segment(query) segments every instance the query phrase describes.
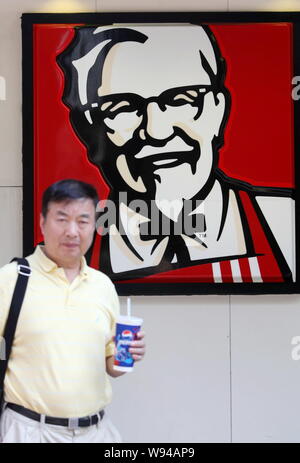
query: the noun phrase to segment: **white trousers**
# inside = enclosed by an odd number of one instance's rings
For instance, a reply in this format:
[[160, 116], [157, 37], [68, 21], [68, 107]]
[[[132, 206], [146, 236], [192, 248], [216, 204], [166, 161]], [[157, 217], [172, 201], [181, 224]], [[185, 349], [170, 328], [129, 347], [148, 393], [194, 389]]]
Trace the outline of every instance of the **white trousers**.
[[101, 421], [94, 425], [87, 427], [81, 427], [73, 430], [66, 427], [42, 423], [35, 421], [20, 414], [6, 407], [0, 420], [0, 443], [121, 443], [122, 441], [120, 434], [108, 418], [106, 413]]

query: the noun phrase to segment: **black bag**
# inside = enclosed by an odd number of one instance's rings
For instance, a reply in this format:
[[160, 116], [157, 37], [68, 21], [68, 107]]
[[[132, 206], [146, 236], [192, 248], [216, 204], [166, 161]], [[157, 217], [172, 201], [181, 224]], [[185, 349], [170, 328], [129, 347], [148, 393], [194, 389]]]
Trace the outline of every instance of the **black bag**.
[[3, 409], [4, 395], [4, 381], [12, 346], [17, 324], [19, 315], [26, 290], [28, 281], [31, 271], [28, 261], [23, 258], [15, 258], [11, 261], [17, 261], [18, 277], [13, 294], [9, 312], [5, 327], [3, 336], [4, 340], [4, 345], [3, 354], [4, 359], [0, 358], [0, 417]]

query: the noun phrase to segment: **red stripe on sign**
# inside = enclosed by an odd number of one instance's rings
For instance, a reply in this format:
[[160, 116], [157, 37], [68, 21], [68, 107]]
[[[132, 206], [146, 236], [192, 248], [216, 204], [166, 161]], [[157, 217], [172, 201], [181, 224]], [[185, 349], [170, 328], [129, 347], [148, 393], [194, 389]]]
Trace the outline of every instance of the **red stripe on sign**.
[[171, 271], [159, 273], [155, 275], [152, 275], [137, 279], [117, 281], [114, 283], [121, 283], [119, 284], [128, 283], [175, 283], [213, 283], [214, 281], [212, 269], [212, 264], [208, 263]]
[[245, 211], [250, 229], [256, 254], [259, 254], [258, 258], [258, 262], [263, 282], [283, 282], [283, 277], [268, 241], [265, 233], [252, 203], [247, 193], [242, 191], [240, 195]]
[[223, 283], [233, 283], [232, 271], [231, 268], [230, 261], [221, 261], [220, 264], [220, 266], [222, 278]]
[[93, 268], [98, 270], [99, 269], [100, 251], [101, 237], [99, 233], [96, 233], [96, 235], [93, 247], [91, 259], [89, 265]]
[[248, 258], [241, 258], [243, 259], [239, 259], [239, 263], [241, 272], [242, 279], [244, 283], [252, 283], [252, 280], [250, 267]]
[[[257, 259], [261, 274], [263, 282], [276, 282], [274, 283], [283, 282], [284, 280], [282, 274], [280, 270], [274, 257], [272, 256], [266, 255], [264, 256], [258, 256]], [[272, 266], [272, 274], [270, 274], [270, 269]]]

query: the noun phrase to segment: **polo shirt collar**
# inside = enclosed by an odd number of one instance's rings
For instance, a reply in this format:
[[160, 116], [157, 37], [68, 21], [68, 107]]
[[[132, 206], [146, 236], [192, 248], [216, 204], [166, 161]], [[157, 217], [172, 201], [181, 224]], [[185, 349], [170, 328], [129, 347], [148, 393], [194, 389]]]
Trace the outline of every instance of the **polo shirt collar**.
[[[49, 273], [54, 270], [59, 268], [56, 263], [46, 256], [42, 249], [45, 246], [39, 245], [38, 245], [34, 251], [34, 255], [38, 264], [45, 272]], [[82, 255], [80, 266], [80, 276], [83, 277], [87, 277], [88, 273], [88, 267], [86, 261], [86, 259]]]
[[84, 256], [82, 256], [80, 266], [80, 275], [82, 278], [86, 278], [88, 275], [88, 266], [86, 262], [86, 260]]

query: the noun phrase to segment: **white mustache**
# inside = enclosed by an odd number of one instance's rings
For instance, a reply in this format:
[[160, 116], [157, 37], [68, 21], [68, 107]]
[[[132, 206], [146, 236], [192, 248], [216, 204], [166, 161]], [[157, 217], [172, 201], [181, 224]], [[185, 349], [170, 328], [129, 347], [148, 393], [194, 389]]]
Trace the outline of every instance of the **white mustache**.
[[140, 152], [135, 155], [134, 157], [138, 159], [142, 159], [142, 158], [159, 154], [166, 153], [170, 153], [174, 152], [174, 153], [186, 151], [191, 151], [194, 149], [189, 145], [188, 145], [178, 136], [176, 136], [170, 141], [165, 145], [162, 147], [155, 147], [147, 145], [142, 148]]

